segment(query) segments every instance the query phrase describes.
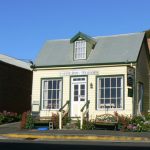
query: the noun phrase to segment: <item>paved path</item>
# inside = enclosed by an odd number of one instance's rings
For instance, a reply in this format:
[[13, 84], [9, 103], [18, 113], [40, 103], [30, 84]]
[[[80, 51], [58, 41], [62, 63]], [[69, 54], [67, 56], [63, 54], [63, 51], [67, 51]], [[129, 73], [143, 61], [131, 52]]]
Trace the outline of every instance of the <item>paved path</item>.
[[89, 140], [108, 141], [125, 141], [132, 142], [130, 141], [141, 142], [150, 142], [150, 132], [126, 132], [107, 130], [50, 130], [44, 131], [34, 130], [36, 129], [30, 130], [20, 129], [20, 123], [14, 123], [10, 124], [0, 125], [0, 136], [1, 140], [2, 138], [29, 139], [56, 140]]

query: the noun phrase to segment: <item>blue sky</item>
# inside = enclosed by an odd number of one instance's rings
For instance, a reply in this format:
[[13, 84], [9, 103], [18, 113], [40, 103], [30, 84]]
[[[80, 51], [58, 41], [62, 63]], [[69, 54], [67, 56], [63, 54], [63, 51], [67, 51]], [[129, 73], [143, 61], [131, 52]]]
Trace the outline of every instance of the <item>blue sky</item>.
[[79, 31], [83, 32], [91, 36], [110, 35], [117, 34], [121, 34], [133, 32], [139, 32], [145, 30], [150, 29], [150, 0], [0, 0], [0, 53], [20, 59], [29, 59], [34, 60], [46, 40], [57, 39], [70, 38], [76, 34]]

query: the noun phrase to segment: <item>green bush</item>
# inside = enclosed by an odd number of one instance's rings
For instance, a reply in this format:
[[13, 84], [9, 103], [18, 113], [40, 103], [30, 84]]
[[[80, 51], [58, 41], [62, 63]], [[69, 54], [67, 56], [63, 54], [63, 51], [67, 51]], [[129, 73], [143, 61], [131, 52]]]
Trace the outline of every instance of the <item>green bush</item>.
[[68, 115], [68, 113], [66, 113], [62, 120], [63, 124], [63, 126], [66, 125], [66, 124], [71, 122], [71, 119]]
[[8, 123], [20, 121], [21, 119], [21, 115], [16, 114], [18, 113], [4, 111], [1, 113], [0, 114], [0, 124]]
[[26, 123], [25, 128], [28, 129], [33, 129], [34, 127], [34, 121], [30, 112], [27, 112]]
[[150, 123], [149, 116], [147, 115], [143, 115], [141, 116], [134, 116], [131, 121], [131, 124], [135, 126], [136, 128], [135, 132], [136, 131], [138, 132], [142, 132], [149, 131], [150, 129]]
[[145, 119], [146, 121], [150, 121], [150, 113], [146, 113], [148, 114], [145, 114]]
[[2, 124], [4, 119], [4, 115], [0, 114], [0, 124]]
[[93, 130], [94, 128], [94, 123], [91, 121], [83, 120], [83, 122], [82, 129], [85, 130]]
[[150, 131], [150, 114], [145, 114], [137, 116], [130, 117], [128, 116], [120, 115], [116, 112], [114, 113], [118, 118], [118, 128], [123, 131], [127, 131], [138, 132], [143, 132]]

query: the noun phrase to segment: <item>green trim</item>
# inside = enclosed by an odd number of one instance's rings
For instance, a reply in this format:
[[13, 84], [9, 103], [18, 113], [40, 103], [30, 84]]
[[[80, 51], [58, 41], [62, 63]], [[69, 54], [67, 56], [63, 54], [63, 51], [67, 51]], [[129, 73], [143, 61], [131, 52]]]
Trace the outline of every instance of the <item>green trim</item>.
[[78, 32], [75, 36], [70, 39], [70, 43], [72, 43], [80, 38], [81, 38], [87, 41], [88, 42], [92, 43], [94, 46], [96, 43], [96, 41], [91, 37], [81, 32]]
[[35, 66], [34, 69], [37, 68], [47, 68], [52, 67], [50, 68], [57, 67], [69, 67], [78, 66], [76, 67], [81, 66], [90, 66], [92, 69], [92, 65], [119, 65], [117, 64], [124, 65], [129, 65], [131, 63], [135, 63], [138, 61], [130, 61], [126, 62], [117, 62], [103, 63], [91, 63], [87, 64], [89, 63], [83, 64], [73, 64], [59, 65], [54, 65], [40, 66]]
[[[41, 78], [40, 81], [41, 79], [40, 83], [41, 81], [40, 86], [40, 110], [39, 111], [43, 110], [42, 109], [42, 81], [45, 80], [53, 80], [58, 79], [62, 80], [62, 86], [61, 99], [62, 99], [61, 106], [62, 108], [63, 102], [63, 77], [48, 77], [46, 78]], [[58, 110], [59, 110], [59, 109], [58, 108]], [[50, 111], [51, 111], [51, 110], [50, 109]], [[53, 110], [52, 109], [52, 111], [53, 111]]]
[[136, 80], [136, 72], [137, 74], [136, 70], [137, 72], [136, 68], [134, 68], [135, 70], [134, 77], [133, 90], [133, 97], [132, 101], [134, 102], [132, 102], [133, 108], [132, 106], [133, 111], [132, 112], [133, 114], [131, 115], [136, 115], [136, 105], [137, 93]]
[[69, 83], [70, 81], [69, 86], [69, 98], [70, 102], [69, 105], [70, 103], [69, 108], [69, 115], [71, 118], [71, 76], [69, 76]]
[[[111, 77], [122, 76], [123, 78], [123, 107], [122, 108], [118, 108], [118, 109], [122, 109], [125, 110], [125, 74], [114, 74], [112, 75], [97, 75], [96, 78], [96, 99], [95, 106], [95, 110], [99, 111], [97, 108], [97, 88], [98, 90], [97, 83], [97, 79], [101, 77]], [[116, 107], [116, 109], [117, 109], [117, 108]]]
[[87, 90], [86, 94], [87, 98], [86, 101], [88, 101], [88, 75], [76, 75], [74, 76], [70, 76], [70, 89], [69, 93], [70, 105], [70, 109], [69, 107], [70, 111], [70, 117], [71, 115], [71, 91], [72, 93], [71, 88], [71, 79], [75, 77], [86, 77], [86, 81], [87, 85], [86, 90]]

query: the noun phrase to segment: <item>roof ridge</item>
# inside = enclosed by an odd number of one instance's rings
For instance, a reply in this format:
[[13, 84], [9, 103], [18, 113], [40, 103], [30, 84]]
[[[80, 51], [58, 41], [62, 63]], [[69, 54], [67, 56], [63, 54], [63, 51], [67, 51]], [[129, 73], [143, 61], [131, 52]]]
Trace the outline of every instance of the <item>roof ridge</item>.
[[94, 36], [93, 38], [106, 37], [112, 37], [125, 36], [139, 34], [144, 33], [146, 32], [131, 32], [133, 33], [128, 33], [118, 34], [110, 35], [104, 36], [106, 35], [102, 36]]
[[52, 39], [46, 40], [47, 42], [50, 41], [55, 41], [53, 42], [57, 41], [55, 42], [60, 41], [69, 41], [71, 39], [67, 38], [69, 39]]
[[25, 68], [23, 69], [31, 70], [29, 64], [30, 64], [32, 63], [21, 60], [18, 59], [4, 54], [0, 54], [0, 61], [13, 65], [17, 66], [18, 67]]
[[[1, 55], [5, 57], [10, 57], [8, 58], [12, 59], [22, 62], [27, 63], [29, 63], [25, 61], [14, 57], [10, 56], [9, 55], [0, 53], [0, 57], [1, 56]], [[2, 58], [0, 58], [0, 59], [1, 59]]]
[[[101, 38], [106, 37], [112, 37], [125, 36], [138, 34], [145, 33], [144, 31], [142, 32], [134, 32], [128, 33], [116, 34], [110, 35], [106, 35], [98, 36], [100, 35], [96, 36], [92, 36], [91, 38], [98, 38], [103, 37]], [[52, 42], [63, 41], [68, 41], [72, 38], [65, 38], [63, 39], [52, 39], [46, 40], [47, 42], [54, 41]]]

